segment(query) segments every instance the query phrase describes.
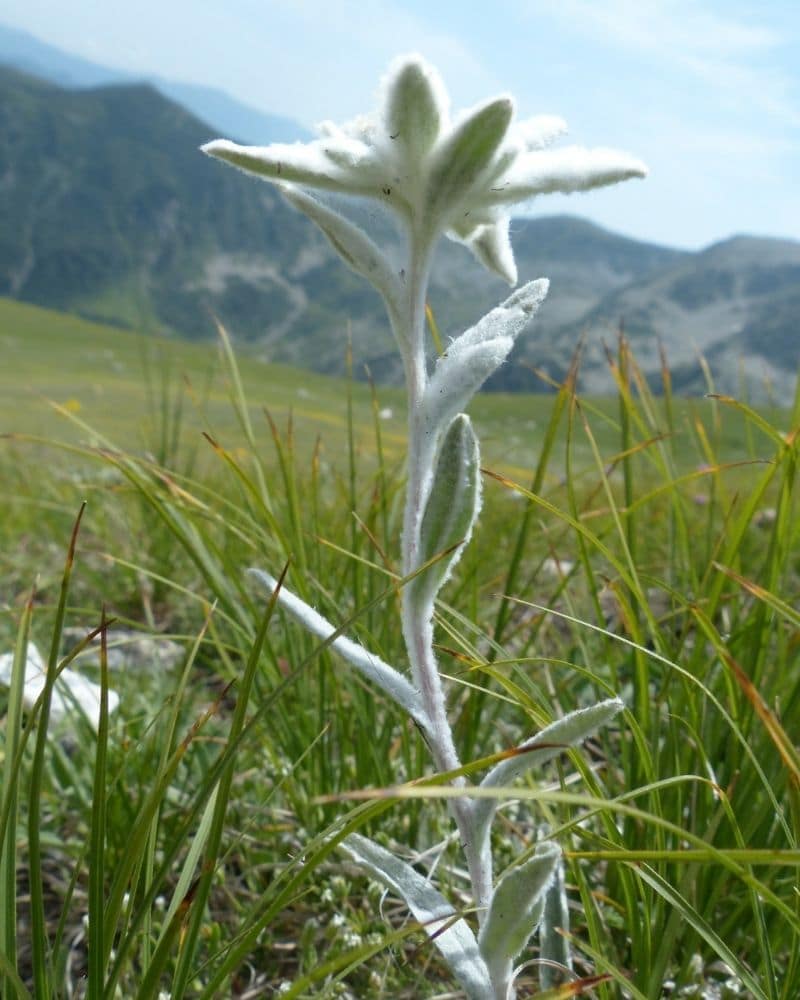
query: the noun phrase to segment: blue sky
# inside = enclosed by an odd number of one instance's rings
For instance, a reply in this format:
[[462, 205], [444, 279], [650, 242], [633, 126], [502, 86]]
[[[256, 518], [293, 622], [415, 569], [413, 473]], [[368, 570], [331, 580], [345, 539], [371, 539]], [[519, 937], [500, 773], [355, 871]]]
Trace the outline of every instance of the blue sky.
[[619, 147], [645, 159], [652, 172], [646, 182], [568, 198], [545, 198], [531, 206], [532, 214], [575, 213], [626, 234], [660, 243], [695, 248], [740, 232], [800, 238], [800, 0], [703, 0], [426, 0], [136, 0], [2, 0], [0, 19], [76, 54], [112, 66], [216, 86], [261, 109], [287, 115], [309, 126], [324, 118], [343, 119], [373, 107], [377, 83], [388, 61], [399, 52], [418, 51], [439, 67], [457, 109], [502, 91], [514, 93], [521, 116], [551, 112], [568, 120], [571, 142]]

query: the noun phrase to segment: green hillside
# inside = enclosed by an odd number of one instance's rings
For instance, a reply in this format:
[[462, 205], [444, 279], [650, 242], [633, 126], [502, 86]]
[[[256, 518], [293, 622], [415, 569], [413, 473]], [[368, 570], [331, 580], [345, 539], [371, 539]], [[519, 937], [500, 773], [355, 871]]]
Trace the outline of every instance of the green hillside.
[[[238, 441], [242, 434], [229, 402], [231, 388], [216, 345], [149, 337], [7, 299], [0, 299], [0, 433], [34, 434], [57, 439], [91, 440], [91, 436], [68, 421], [69, 413], [124, 448], [151, 447], [158, 438], [157, 426], [165, 401], [168, 414], [174, 414], [179, 397], [183, 397], [181, 422], [184, 439], [197, 438], [206, 427]], [[265, 364], [243, 355], [240, 360], [243, 385], [251, 406], [250, 416], [267, 434], [263, 409], [283, 423], [291, 409], [299, 441], [309, 446], [324, 428], [344, 429], [347, 387], [345, 381], [279, 365]], [[357, 432], [370, 436], [374, 416], [367, 386], [353, 385]], [[389, 447], [402, 440], [403, 426], [399, 390], [385, 389], [381, 394], [398, 415], [383, 430]]]
[[265, 113], [239, 101], [223, 91], [210, 87], [171, 80], [149, 74], [133, 73], [97, 64], [46, 43], [27, 32], [0, 23], [0, 63], [66, 88], [86, 88], [114, 84], [138, 83], [144, 80], [156, 86], [159, 91], [226, 134], [252, 143], [304, 141], [310, 136], [306, 129], [291, 119]]
[[[71, 674], [107, 681], [120, 703], [96, 733], [75, 716], [41, 722], [41, 702], [24, 717], [0, 689], [0, 742], [19, 794], [1, 889], [24, 944], [5, 963], [26, 983], [13, 996], [78, 996], [85, 984], [86, 885], [94, 885], [88, 923], [121, 944], [120, 996], [153, 996], [142, 984], [159, 979], [174, 995], [237, 996], [251, 969], [264, 970], [251, 995], [294, 981], [296, 997], [323, 988], [334, 955], [355, 997], [427, 997], [451, 986], [397, 906], [387, 935], [381, 901], [328, 851], [342, 824], [379, 823], [389, 840], [446, 834], [442, 802], [346, 803], [341, 793], [393, 789], [427, 766], [422, 737], [367, 680], [277, 613], [246, 567], [289, 568], [289, 586], [306, 589], [309, 604], [387, 662], [405, 668], [395, 577], [402, 526], [403, 421], [396, 390], [382, 390], [374, 412], [367, 386], [354, 386], [350, 432], [347, 383], [238, 356], [244, 391], [228, 391], [234, 370], [208, 346], [145, 337], [0, 299], [0, 651], [28, 636]], [[438, 605], [436, 654], [454, 696], [447, 704], [465, 760], [530, 745], [531, 716], [546, 706], [585, 706], [620, 690], [628, 707], [625, 728], [592, 737], [579, 770], [567, 755], [520, 790], [495, 841], [499, 857], [515, 857], [536, 841], [541, 817], [575, 840], [568, 885], [587, 889], [592, 923], [576, 908], [570, 935], [592, 947], [590, 968], [613, 968], [618, 983], [654, 1000], [668, 976], [688, 998], [704, 974], [718, 996], [769, 997], [776, 967], [796, 995], [800, 922], [794, 914], [796, 851], [788, 805], [798, 766], [790, 734], [798, 731], [797, 408], [742, 422], [740, 411], [705, 398], [668, 402], [622, 394], [611, 400], [485, 395], [471, 408], [484, 441], [482, 466], [534, 485], [531, 501], [485, 474], [485, 501], [475, 538]], [[175, 984], [182, 942], [162, 929], [184, 930], [155, 893], [198, 915], [189, 991]], [[78, 653], [88, 632], [110, 619], [108, 672]], [[124, 898], [136, 878], [152, 923], [128, 925]], [[67, 986], [36, 985], [29, 941], [38, 933], [39, 968], [54, 965]], [[34, 893], [18, 890], [44, 874], [39, 929], [27, 917]], [[71, 530], [85, 504], [70, 574], [61, 574]], [[391, 948], [386, 984], [374, 989], [383, 948]], [[282, 429], [275, 446], [263, 407], [267, 406]], [[244, 406], [254, 434], [245, 437], [236, 404]], [[735, 988], [716, 991], [719, 967]], [[203, 833], [206, 816], [219, 825], [219, 837]], [[721, 928], [699, 943], [695, 926]], [[143, 882], [153, 845], [153, 883]], [[62, 404], [55, 414], [41, 394]], [[635, 933], [645, 919], [653, 935]], [[548, 450], [548, 426], [559, 427]]]
[[[122, 448], [159, 455], [171, 448], [172, 439], [211, 455], [201, 436], [204, 430], [232, 449], [245, 443], [243, 432], [231, 402], [233, 390], [219, 344], [150, 337], [0, 297], [0, 435], [35, 435], [45, 439], [100, 445], [105, 439]], [[401, 462], [406, 441], [403, 391], [393, 387], [378, 387], [374, 400], [369, 385], [258, 360], [245, 348], [237, 350], [237, 362], [255, 436], [268, 450], [271, 437], [266, 412], [283, 428], [290, 417], [298, 453], [305, 462], [319, 442], [325, 461], [342, 473], [347, 441], [347, 398], [352, 397], [354, 436], [363, 459], [375, 453], [377, 423], [386, 460]], [[540, 394], [482, 393], [470, 407], [481, 435], [484, 464], [526, 484], [540, 452], [553, 398]], [[675, 415], [682, 436], [674, 443], [681, 466], [690, 469], [704, 459], [692, 442], [695, 413], [707, 413], [711, 404], [701, 396], [678, 403]], [[611, 449], [618, 434], [616, 404], [599, 398], [589, 405], [599, 416], [593, 431], [602, 448]], [[742, 425], [735, 413], [728, 412], [717, 430], [720, 454], [735, 456], [741, 451]], [[591, 442], [573, 433], [573, 460], [586, 467], [593, 463]], [[558, 476], [565, 470], [561, 456], [568, 429], [562, 421], [552, 466]], [[778, 424], [783, 418], [779, 409], [767, 413]]]
[[[218, 345], [152, 338], [0, 297], [0, 434], [32, 434], [59, 440], [93, 441], [92, 435], [68, 419], [73, 416], [121, 447], [154, 449], [160, 442], [160, 419], [165, 407], [169, 423], [181, 397], [181, 433], [184, 443], [199, 440], [202, 429], [223, 437], [224, 444], [234, 447], [243, 435], [230, 403], [232, 389]], [[244, 391], [250, 405], [249, 415], [259, 438], [269, 441], [265, 410], [283, 427], [290, 413], [300, 453], [308, 456], [319, 437], [333, 463], [346, 440], [347, 396], [352, 393], [355, 436], [367, 455], [375, 448], [375, 411], [369, 386], [282, 365], [262, 363], [243, 350], [237, 357]], [[532, 456], [535, 438], [529, 433], [543, 420], [549, 403], [545, 398], [493, 394], [478, 401], [479, 422], [485, 431], [488, 453], [508, 472], [515, 471], [509, 463], [512, 453]], [[405, 438], [404, 404], [401, 389], [381, 387], [377, 398], [382, 444], [388, 458], [402, 455]]]
[[[296, 217], [269, 188], [253, 190], [236, 176], [224, 177], [196, 149], [210, 135], [209, 129], [148, 86], [106, 87], [88, 91], [67, 91], [8, 70], [0, 70], [0, 161], [7, 164], [0, 206], [0, 267], [2, 291], [19, 298], [153, 331], [172, 328], [185, 335], [208, 336], [211, 326], [206, 298], [188, 293], [212, 247], [218, 254], [255, 252], [267, 245], [291, 261], [305, 239]], [[277, 284], [261, 289], [256, 305], [262, 316], [279, 315], [286, 310], [286, 295]], [[223, 288], [218, 298], [221, 308], [236, 289]]]

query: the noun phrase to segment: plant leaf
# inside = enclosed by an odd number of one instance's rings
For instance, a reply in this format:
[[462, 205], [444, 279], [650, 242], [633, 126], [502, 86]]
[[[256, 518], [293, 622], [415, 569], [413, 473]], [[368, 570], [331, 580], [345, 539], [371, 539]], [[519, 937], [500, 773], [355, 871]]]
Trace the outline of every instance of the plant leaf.
[[374, 197], [380, 196], [380, 181], [369, 149], [362, 144], [342, 139], [323, 138], [309, 143], [277, 144], [266, 146], [244, 146], [225, 139], [214, 140], [200, 147], [203, 153], [226, 162], [242, 170], [279, 184], [291, 183], [329, 191]]
[[558, 931], [569, 932], [569, 915], [565, 884], [563, 857], [559, 858], [553, 880], [546, 892], [540, 928], [540, 958], [544, 960], [540, 968], [540, 986], [545, 989], [559, 985], [563, 978], [558, 967], [569, 973], [572, 968], [569, 940], [566, 935]]
[[614, 184], [627, 179], [645, 177], [648, 169], [642, 162], [629, 154], [606, 148], [587, 149], [574, 146], [553, 150], [533, 151], [519, 155], [504, 177], [505, 183], [492, 189], [485, 199], [490, 204], [511, 204], [529, 199], [541, 194], [557, 192], [569, 193]]
[[[100, 715], [101, 687], [74, 669], [63, 669], [58, 675], [53, 687], [49, 718], [56, 724], [68, 718], [83, 715], [94, 730], [98, 729]], [[45, 687], [47, 667], [36, 645], [30, 642], [27, 649], [23, 686], [23, 702], [28, 709], [34, 706]], [[0, 658], [0, 684], [11, 687], [12, 679], [12, 666], [14, 659], [12, 654], [2, 654]], [[117, 709], [120, 699], [118, 693], [108, 689], [108, 710], [111, 714]]]
[[481, 498], [478, 442], [468, 417], [463, 413], [454, 417], [441, 444], [431, 487], [420, 530], [420, 557], [423, 562], [434, 559], [437, 554], [455, 548], [449, 555], [438, 560], [409, 584], [425, 600], [432, 600], [451, 573], [469, 539], [480, 509]]
[[281, 184], [281, 190], [289, 202], [309, 217], [322, 231], [339, 255], [351, 269], [368, 280], [382, 296], [394, 321], [399, 313], [400, 284], [382, 252], [366, 233], [339, 213], [293, 185]]
[[432, 435], [449, 424], [456, 414], [465, 410], [469, 401], [483, 383], [506, 359], [516, 338], [532, 319], [547, 294], [549, 283], [546, 279], [538, 279], [527, 284], [482, 318], [478, 323], [452, 342], [437, 363], [425, 392], [422, 403], [423, 415]]
[[[363, 675], [379, 687], [412, 716], [426, 732], [430, 731], [431, 725], [423, 706], [420, 694], [401, 673], [350, 639], [340, 635], [330, 642], [330, 647]], [[310, 632], [325, 642], [338, 630], [321, 615], [285, 587], [281, 587], [277, 596], [281, 605]], [[247, 570], [270, 590], [274, 591], [277, 585], [276, 579], [264, 571], [256, 568]]]
[[553, 842], [547, 841], [538, 845], [532, 858], [522, 865], [508, 870], [496, 886], [479, 938], [480, 949], [494, 981], [505, 982], [509, 977], [513, 961], [522, 950], [541, 920], [546, 892], [552, 881], [561, 857], [561, 848]]
[[467, 330], [450, 345], [450, 350], [458, 350], [463, 347], [480, 343], [499, 337], [510, 337], [513, 341], [532, 320], [547, 295], [549, 288], [549, 280], [545, 278], [538, 278], [527, 283], [512, 293], [509, 297], [479, 320], [475, 325]]
[[513, 114], [513, 101], [508, 97], [498, 97], [480, 106], [467, 116], [445, 139], [434, 151], [431, 166], [428, 193], [428, 211], [434, 214], [445, 213], [467, 193], [490, 165], [508, 130]]
[[370, 840], [358, 834], [351, 834], [340, 845], [358, 865], [402, 897], [417, 920], [422, 924], [471, 1000], [495, 1000], [488, 970], [474, 935], [465, 920], [458, 916], [452, 905], [436, 890], [430, 881], [405, 862]]
[[447, 103], [446, 91], [435, 70], [419, 58], [412, 58], [399, 65], [389, 82], [386, 95], [385, 122], [387, 133], [390, 139], [405, 148], [409, 167], [423, 160], [438, 138]]
[[513, 287], [517, 282], [518, 274], [510, 239], [510, 219], [506, 215], [493, 223], [479, 226], [467, 241], [467, 245], [482, 264], [489, 270], [496, 274]]
[[[624, 708], [624, 703], [617, 697], [583, 709], [577, 709], [541, 730], [537, 736], [521, 745], [512, 757], [497, 764], [486, 774], [481, 782], [481, 787], [505, 787], [532, 767], [543, 765], [584, 740], [598, 729], [607, 724]], [[490, 825], [498, 804], [495, 799], [482, 798], [475, 801], [474, 820], [477, 836], [483, 841], [487, 840]]]

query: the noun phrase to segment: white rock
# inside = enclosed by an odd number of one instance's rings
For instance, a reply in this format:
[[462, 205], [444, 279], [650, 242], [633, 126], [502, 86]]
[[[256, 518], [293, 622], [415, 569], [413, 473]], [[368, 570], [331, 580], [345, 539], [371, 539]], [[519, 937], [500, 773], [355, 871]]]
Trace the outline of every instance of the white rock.
[[[96, 731], [99, 724], [101, 687], [73, 670], [67, 668], [59, 675], [53, 691], [50, 714], [53, 721], [57, 723], [74, 716], [77, 711], [81, 711]], [[26, 708], [31, 709], [44, 689], [46, 674], [46, 665], [37, 647], [31, 642], [28, 646], [23, 695], [23, 702]], [[13, 665], [13, 653], [0, 654], [0, 683], [10, 687]], [[119, 706], [119, 696], [114, 690], [108, 690], [108, 712], [112, 712]]]

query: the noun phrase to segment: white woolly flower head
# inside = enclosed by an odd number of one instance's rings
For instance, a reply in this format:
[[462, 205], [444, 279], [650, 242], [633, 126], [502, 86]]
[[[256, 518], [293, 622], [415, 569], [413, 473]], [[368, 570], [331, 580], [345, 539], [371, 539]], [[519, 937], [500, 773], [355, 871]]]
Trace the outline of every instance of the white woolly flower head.
[[550, 149], [551, 144], [567, 130], [564, 121], [552, 116], [539, 116], [514, 123], [514, 100], [501, 94], [450, 119], [448, 94], [436, 70], [417, 54], [395, 59], [381, 84], [381, 109], [341, 125], [326, 121], [318, 128], [319, 138], [307, 143], [244, 146], [222, 139], [203, 145], [203, 151], [284, 187], [292, 185], [378, 199], [395, 211], [409, 227], [432, 243], [441, 233], [466, 244], [486, 267], [515, 285], [517, 276], [509, 235], [509, 207], [544, 193], [580, 191], [646, 175], [646, 168], [639, 160], [614, 150]]

